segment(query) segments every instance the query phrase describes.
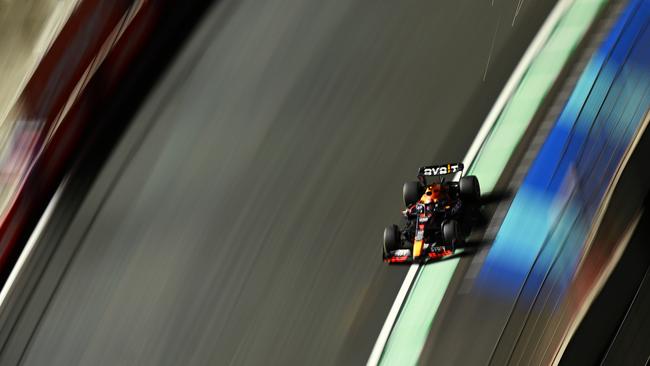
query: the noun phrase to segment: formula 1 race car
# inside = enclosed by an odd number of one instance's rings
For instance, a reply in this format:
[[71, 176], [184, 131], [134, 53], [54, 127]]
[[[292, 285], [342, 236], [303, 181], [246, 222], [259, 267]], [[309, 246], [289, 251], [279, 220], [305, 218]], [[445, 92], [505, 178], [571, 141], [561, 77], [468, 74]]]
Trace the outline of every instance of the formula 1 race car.
[[[401, 229], [396, 225], [390, 225], [384, 230], [383, 243], [383, 261], [390, 263], [421, 262], [448, 256], [454, 253], [455, 249], [463, 245], [479, 215], [480, 205], [480, 189], [478, 179], [474, 176], [465, 176], [456, 181], [451, 180], [456, 173], [460, 173], [463, 169], [463, 163], [421, 167], [418, 172], [417, 181], [403, 183], [403, 197], [406, 208], [402, 213], [406, 222]], [[427, 177], [436, 177], [435, 182], [427, 183]]]

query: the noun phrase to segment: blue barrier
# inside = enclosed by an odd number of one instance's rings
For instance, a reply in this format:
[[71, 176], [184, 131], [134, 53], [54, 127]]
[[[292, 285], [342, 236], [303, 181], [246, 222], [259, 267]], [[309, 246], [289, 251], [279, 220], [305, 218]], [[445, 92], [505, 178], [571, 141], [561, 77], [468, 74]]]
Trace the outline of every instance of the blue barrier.
[[476, 280], [476, 288], [501, 299], [533, 298], [537, 295], [544, 281], [555, 280], [554, 291], [562, 291], [572, 278], [584, 247], [586, 236], [607, 188], [644, 115], [650, 106], [650, 1], [635, 0], [630, 2], [603, 43], [592, 57], [517, 193]]

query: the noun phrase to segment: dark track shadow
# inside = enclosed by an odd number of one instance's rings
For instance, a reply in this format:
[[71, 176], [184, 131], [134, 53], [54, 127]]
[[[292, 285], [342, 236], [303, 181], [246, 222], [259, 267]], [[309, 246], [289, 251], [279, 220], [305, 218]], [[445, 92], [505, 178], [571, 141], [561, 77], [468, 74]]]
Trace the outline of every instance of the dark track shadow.
[[480, 199], [481, 205], [485, 206], [490, 205], [497, 204], [505, 200], [513, 197], [514, 192], [511, 190], [496, 190], [498, 191], [493, 191], [487, 194], [482, 195]]
[[501, 191], [494, 191], [481, 196], [480, 203], [480, 209], [478, 209], [472, 225], [473, 229], [483, 231], [490, 221], [491, 217], [494, 212], [496, 205], [512, 198], [514, 193], [510, 190], [505, 190]]

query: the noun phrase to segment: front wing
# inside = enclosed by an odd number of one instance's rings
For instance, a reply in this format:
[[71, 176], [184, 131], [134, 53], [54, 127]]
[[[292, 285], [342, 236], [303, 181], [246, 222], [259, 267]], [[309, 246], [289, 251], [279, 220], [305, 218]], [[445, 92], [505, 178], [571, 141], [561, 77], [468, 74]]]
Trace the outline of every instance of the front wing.
[[432, 247], [433, 250], [428, 250], [424, 251], [421, 255], [415, 258], [413, 256], [412, 249], [400, 249], [384, 254], [383, 261], [389, 263], [396, 263], [394, 264], [402, 263], [425, 262], [429, 260], [433, 260], [438, 259], [452, 255], [453, 253], [452, 251], [443, 247]]

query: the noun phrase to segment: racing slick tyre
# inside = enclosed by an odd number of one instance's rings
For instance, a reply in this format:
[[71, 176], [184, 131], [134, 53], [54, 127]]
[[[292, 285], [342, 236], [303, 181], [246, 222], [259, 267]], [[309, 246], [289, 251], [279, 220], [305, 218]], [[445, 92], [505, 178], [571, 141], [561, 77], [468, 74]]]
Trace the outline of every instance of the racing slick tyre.
[[418, 202], [424, 192], [424, 188], [420, 182], [413, 181], [409, 182], [405, 182], [403, 186], [403, 198], [405, 206], [408, 207]]
[[401, 241], [401, 236], [399, 230], [397, 226], [393, 224], [385, 228], [383, 236], [383, 253], [384, 259], [393, 251], [400, 249]]
[[442, 231], [445, 248], [446, 247], [452, 251], [456, 250], [456, 245], [464, 243], [464, 238], [461, 232], [459, 223], [455, 220], [447, 220], [442, 223]]
[[479, 182], [476, 176], [470, 176], [461, 177], [459, 183], [459, 187], [461, 199], [463, 199], [468, 202], [478, 202], [480, 198], [480, 187]]

